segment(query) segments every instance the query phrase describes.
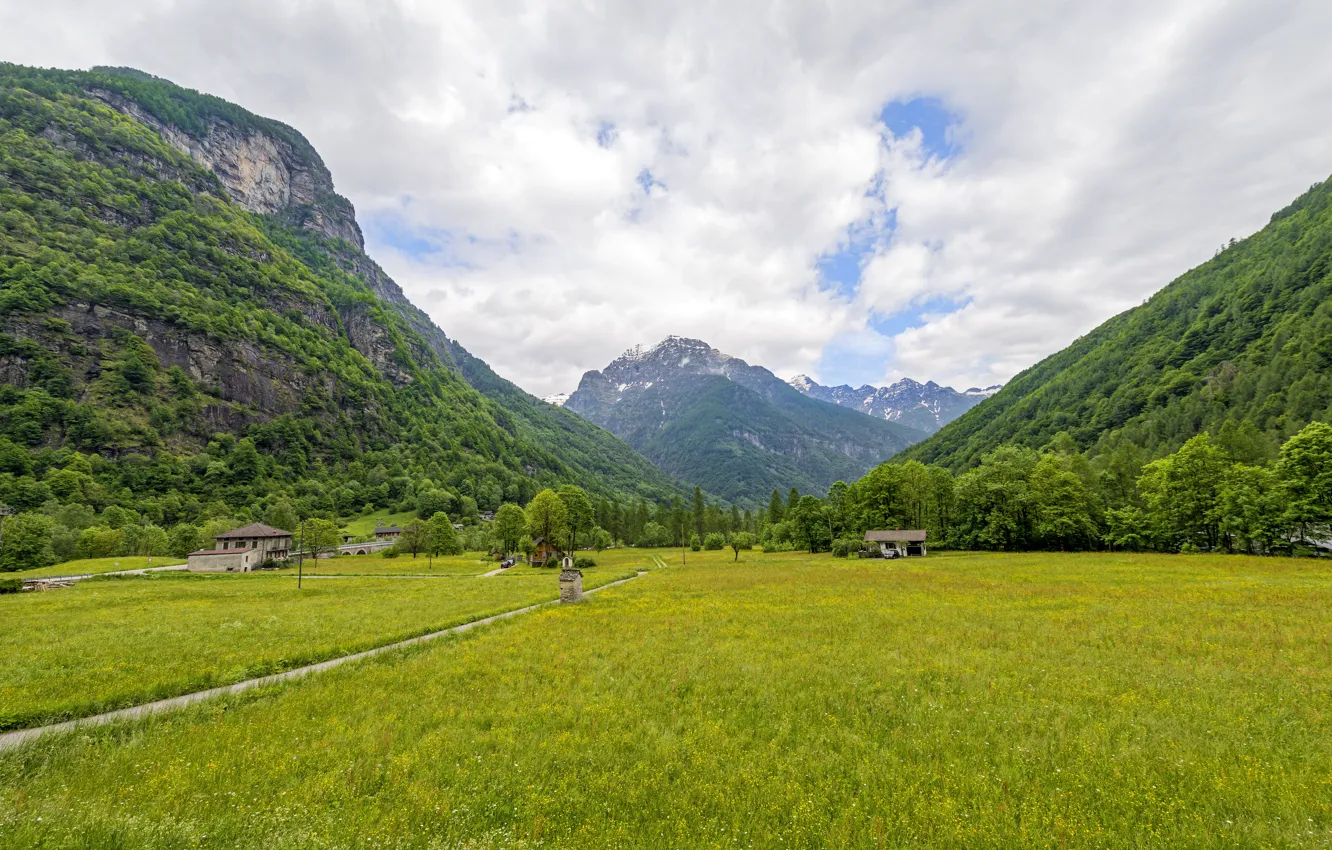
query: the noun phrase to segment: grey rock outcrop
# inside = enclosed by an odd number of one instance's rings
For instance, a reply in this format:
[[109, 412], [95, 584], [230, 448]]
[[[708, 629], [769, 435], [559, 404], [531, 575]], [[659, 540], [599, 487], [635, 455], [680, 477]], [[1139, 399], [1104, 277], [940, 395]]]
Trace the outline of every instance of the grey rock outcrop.
[[105, 104], [154, 129], [164, 140], [216, 175], [233, 201], [250, 212], [282, 217], [330, 237], [342, 239], [363, 251], [364, 240], [350, 202], [335, 192], [330, 172], [312, 148], [299, 151], [288, 141], [254, 129], [243, 128], [221, 119], [210, 120], [205, 134], [193, 134], [163, 122], [139, 104], [114, 92], [94, 88], [89, 93]]

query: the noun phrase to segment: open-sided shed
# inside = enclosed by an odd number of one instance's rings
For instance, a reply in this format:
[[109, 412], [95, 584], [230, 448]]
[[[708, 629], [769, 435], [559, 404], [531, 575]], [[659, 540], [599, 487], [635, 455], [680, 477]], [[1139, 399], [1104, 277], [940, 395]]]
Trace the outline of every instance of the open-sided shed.
[[923, 530], [871, 530], [866, 532], [864, 542], [878, 546], [883, 557], [898, 557], [923, 556], [927, 554], [926, 544], [927, 532]]

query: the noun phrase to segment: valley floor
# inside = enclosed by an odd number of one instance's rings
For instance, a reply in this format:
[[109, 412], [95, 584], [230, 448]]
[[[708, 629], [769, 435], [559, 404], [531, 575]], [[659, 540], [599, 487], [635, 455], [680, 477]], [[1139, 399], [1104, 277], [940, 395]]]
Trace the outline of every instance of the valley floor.
[[[556, 607], [303, 680], [132, 724], [78, 731], [0, 755], [0, 845], [7, 847], [463, 847], [1326, 846], [1332, 841], [1332, 570], [1318, 561], [1215, 556], [938, 554], [902, 562], [835, 560], [826, 556], [690, 553], [684, 567], [678, 550], [658, 553], [671, 565], [573, 606]], [[244, 629], [287, 616], [286, 576], [101, 580], [61, 591], [1, 598], [0, 665], [7, 710], [94, 701], [121, 687], [107, 670], [126, 665], [125, 682], [152, 682], [154, 649], [178, 639], [194, 648], [166, 668], [239, 665], [221, 647]], [[421, 607], [436, 621], [507, 600], [458, 601], [453, 591], [552, 595], [554, 576], [324, 582], [317, 592], [349, 595], [306, 608], [301, 618], [364, 635], [415, 626], [405, 612]], [[79, 687], [57, 688], [23, 659], [80, 632], [90, 635], [61, 672]], [[280, 628], [242, 646], [260, 657], [292, 637]], [[220, 605], [211, 619], [184, 612]]]

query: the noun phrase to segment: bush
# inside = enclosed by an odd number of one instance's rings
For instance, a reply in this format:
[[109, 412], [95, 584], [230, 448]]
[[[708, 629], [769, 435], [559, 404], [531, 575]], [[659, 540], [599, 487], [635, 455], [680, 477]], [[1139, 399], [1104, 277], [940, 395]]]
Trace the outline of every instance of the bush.
[[689, 549], [696, 552], [701, 550], [702, 544], [698, 535], [693, 533], [689, 541]]
[[832, 556], [843, 558], [849, 557], [854, 553], [858, 553], [860, 546], [860, 541], [850, 538], [841, 538], [834, 541], [831, 548]]
[[0, 578], [0, 595], [11, 593], [17, 593], [23, 590], [23, 583], [22, 579], [14, 578]]
[[390, 548], [391, 549], [386, 549], [381, 552], [381, 557], [386, 558], [395, 558], [399, 556], [399, 553]]
[[762, 551], [766, 553], [779, 552], [789, 552], [794, 551], [794, 545], [788, 542], [771, 542], [765, 543], [762, 547]]
[[595, 567], [597, 562], [591, 557], [581, 556], [574, 559], [574, 567], [577, 569], [585, 569]]
[[703, 549], [710, 551], [718, 551], [725, 547], [726, 543], [724, 535], [714, 532], [706, 535], [703, 541]]
[[749, 532], [740, 531], [734, 534], [731, 541], [731, 546], [736, 549], [741, 550], [750, 550], [757, 544], [757, 539], [755, 535]]

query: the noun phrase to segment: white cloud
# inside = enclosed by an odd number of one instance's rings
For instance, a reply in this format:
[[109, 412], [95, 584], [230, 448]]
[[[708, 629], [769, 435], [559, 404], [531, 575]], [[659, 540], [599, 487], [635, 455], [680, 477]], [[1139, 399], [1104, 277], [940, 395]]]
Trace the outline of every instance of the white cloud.
[[[705, 3], [340, 2], [159, 0], [155, 4], [55, 1], [0, 12], [0, 52], [13, 61], [70, 67], [131, 64], [289, 122], [310, 137], [363, 218], [456, 235], [448, 263], [404, 254], [373, 238], [370, 250], [445, 330], [533, 393], [564, 390], [629, 346], [673, 333], [698, 337], [780, 373], [814, 372], [826, 346], [860, 352], [885, 380], [904, 374], [966, 386], [1002, 381], [1165, 284], [1232, 236], [1243, 236], [1332, 168], [1332, 67], [1323, 60], [1332, 7], [1323, 2], [1013, 2]], [[961, 154], [947, 163], [925, 162], [918, 137], [880, 144], [882, 104], [918, 95], [937, 97], [960, 117]], [[895, 207], [898, 230], [866, 267], [862, 290], [849, 302], [819, 287], [813, 264], [858, 222], [880, 219]], [[966, 305], [885, 342], [865, 328], [870, 311], [886, 314], [942, 297]], [[878, 174], [884, 178], [882, 201], [866, 194]], [[645, 193], [637, 178], [646, 169], [657, 182]], [[613, 124], [613, 142], [599, 145], [598, 130]]]

